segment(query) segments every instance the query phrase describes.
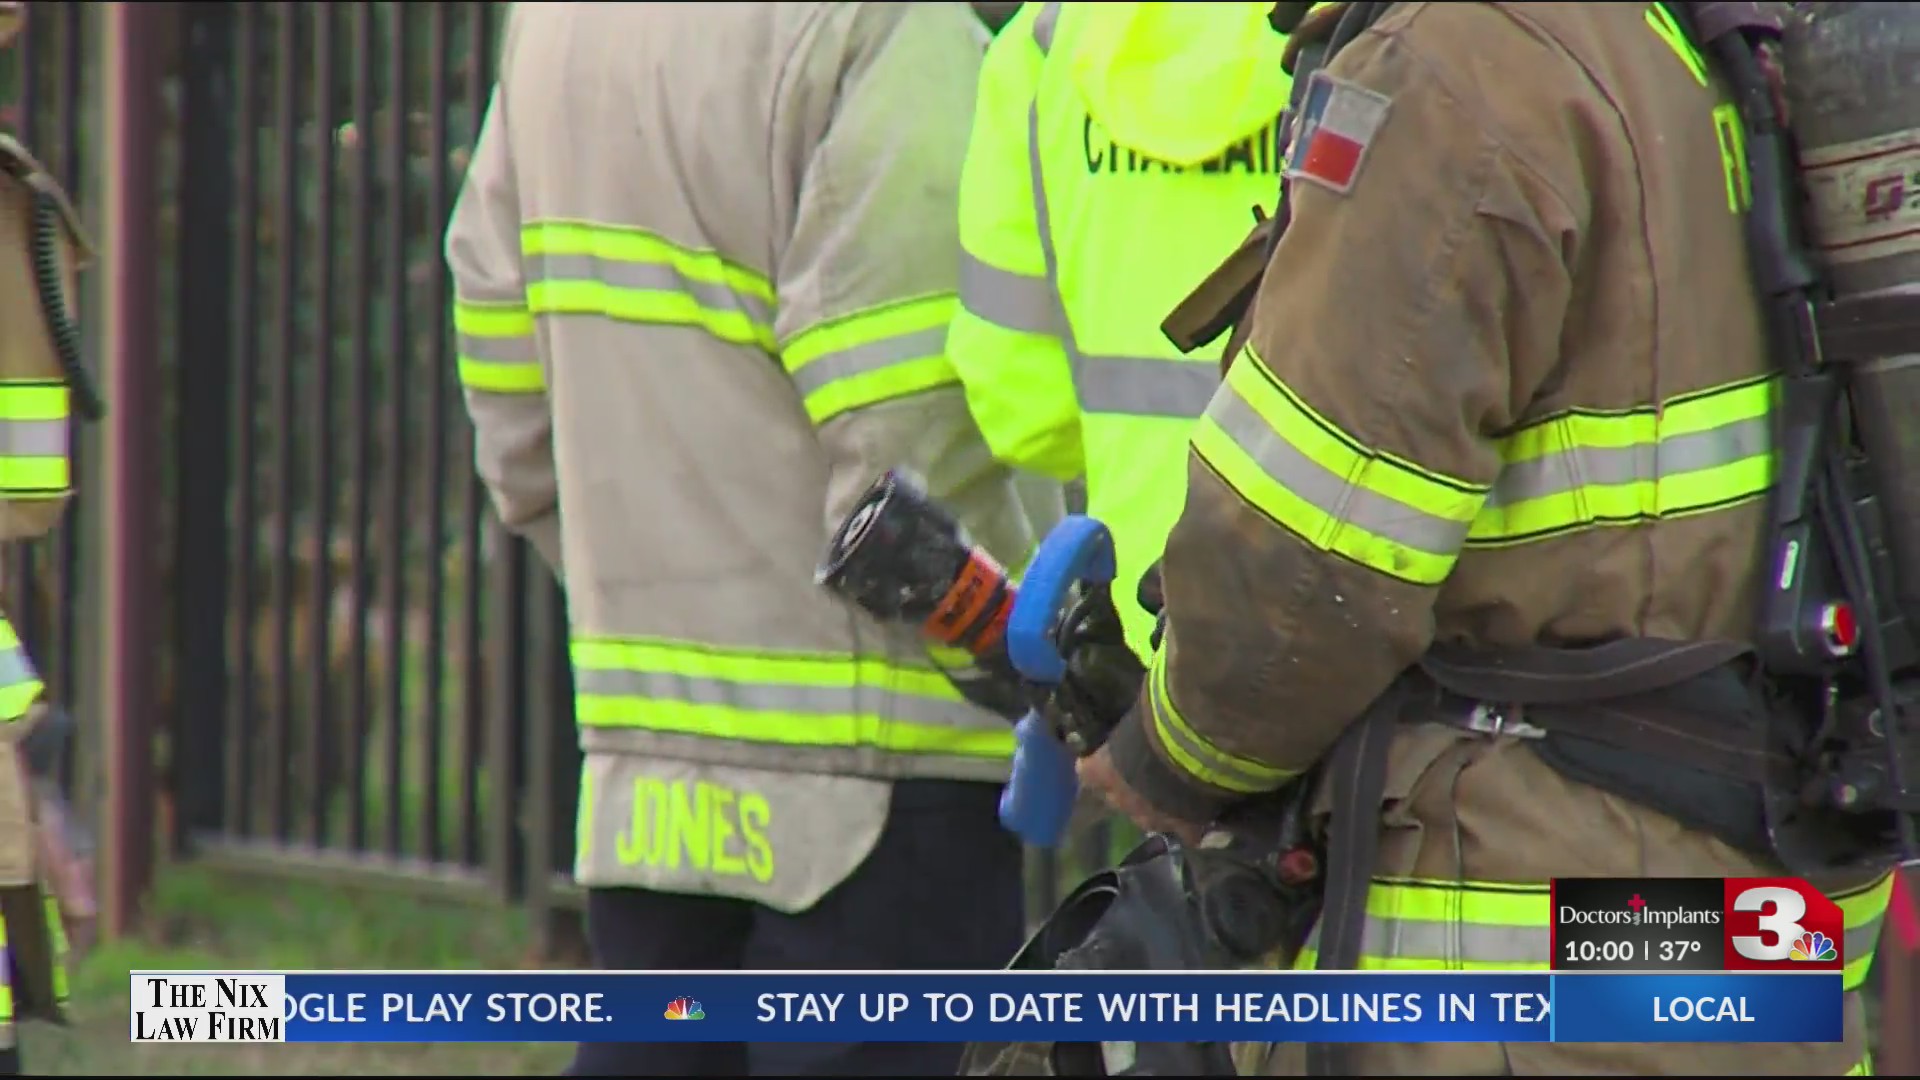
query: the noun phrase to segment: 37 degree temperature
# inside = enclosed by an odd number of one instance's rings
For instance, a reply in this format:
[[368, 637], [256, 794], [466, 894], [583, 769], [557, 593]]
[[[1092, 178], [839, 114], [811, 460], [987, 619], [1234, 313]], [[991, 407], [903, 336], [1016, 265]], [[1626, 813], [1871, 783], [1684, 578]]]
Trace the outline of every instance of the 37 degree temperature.
[[1691, 954], [1699, 951], [1701, 947], [1700, 942], [1696, 940], [1670, 940], [1661, 942], [1659, 951], [1661, 960], [1666, 963], [1677, 963], [1682, 961]]

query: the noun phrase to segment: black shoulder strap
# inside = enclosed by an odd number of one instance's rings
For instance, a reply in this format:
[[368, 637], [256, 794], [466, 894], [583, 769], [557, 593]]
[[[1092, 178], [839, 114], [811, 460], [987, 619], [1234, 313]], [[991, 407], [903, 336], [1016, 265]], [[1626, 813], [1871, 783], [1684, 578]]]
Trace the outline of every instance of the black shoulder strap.
[[[1786, 28], [1763, 4], [1684, 2], [1673, 5], [1685, 29], [1697, 38], [1729, 84], [1743, 123], [1752, 200], [1745, 218], [1752, 274], [1766, 310], [1768, 346], [1783, 383], [1777, 415], [1788, 429], [1776, 441], [1778, 461], [1771, 519], [1770, 551], [1780, 551], [1792, 529], [1810, 529], [1827, 544], [1843, 594], [1861, 616], [1860, 668], [1869, 695], [1890, 727], [1883, 739], [1889, 776], [1900, 800], [1911, 792], [1902, 709], [1898, 704], [1865, 528], [1853, 509], [1843, 441], [1829, 409], [1817, 408], [1824, 390], [1836, 381], [1843, 391], [1850, 391], [1850, 365], [1827, 353], [1820, 318], [1822, 307], [1831, 308], [1826, 288], [1807, 246], [1795, 155], [1782, 85], [1793, 74], [1779, 69], [1776, 52]], [[1920, 822], [1897, 806], [1894, 815], [1904, 856], [1920, 854]], [[1783, 594], [1769, 589], [1764, 602], [1773, 603]]]

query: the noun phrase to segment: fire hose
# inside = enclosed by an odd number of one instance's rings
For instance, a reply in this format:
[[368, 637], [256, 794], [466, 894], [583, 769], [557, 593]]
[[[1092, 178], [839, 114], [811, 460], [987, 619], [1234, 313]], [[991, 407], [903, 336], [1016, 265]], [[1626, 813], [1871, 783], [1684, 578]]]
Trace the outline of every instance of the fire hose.
[[1107, 587], [1114, 575], [1113, 540], [1105, 527], [1090, 517], [1071, 517], [1043, 541], [1017, 588], [1003, 566], [968, 537], [963, 527], [904, 472], [889, 471], [866, 492], [833, 537], [817, 578], [823, 585], [883, 622], [917, 626], [938, 657], [964, 656], [966, 666], [947, 661], [948, 675], [969, 699], [999, 714], [1015, 726], [1017, 752], [998, 809], [1003, 825], [1031, 846], [1052, 847], [1060, 841], [1078, 795], [1073, 761], [1097, 749], [1138, 692], [1144, 670], [1125, 647]]

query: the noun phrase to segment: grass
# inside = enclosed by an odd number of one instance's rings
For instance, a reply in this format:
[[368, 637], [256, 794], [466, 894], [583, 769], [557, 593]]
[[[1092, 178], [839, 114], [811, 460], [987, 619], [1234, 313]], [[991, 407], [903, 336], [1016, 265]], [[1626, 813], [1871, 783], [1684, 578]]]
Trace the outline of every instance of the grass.
[[511, 910], [430, 903], [391, 894], [360, 894], [336, 888], [220, 877], [190, 866], [168, 868], [155, 894], [146, 935], [97, 947], [76, 973], [69, 1026], [28, 1025], [20, 1034], [26, 1067], [34, 1075], [250, 1076], [457, 1075], [557, 1075], [571, 1054], [569, 1045], [406, 1045], [138, 1046], [128, 1043], [128, 971], [141, 968], [182, 969], [249, 966], [284, 969], [421, 968], [516, 968], [525, 966], [531, 942], [523, 920]]

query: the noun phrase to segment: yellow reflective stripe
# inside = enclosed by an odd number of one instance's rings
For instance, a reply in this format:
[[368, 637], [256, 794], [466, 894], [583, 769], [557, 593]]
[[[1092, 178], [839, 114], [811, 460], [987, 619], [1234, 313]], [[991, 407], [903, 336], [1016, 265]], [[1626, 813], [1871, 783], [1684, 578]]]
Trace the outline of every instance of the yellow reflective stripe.
[[1843, 986], [1849, 990], [1858, 989], [1866, 984], [1877, 951], [1879, 938], [1893, 890], [1894, 878], [1891, 872], [1872, 884], [1849, 893], [1828, 894], [1842, 910], [1844, 931], [1843, 942]]
[[1874, 1075], [1873, 1061], [1871, 1051], [1864, 1052], [1862, 1060], [1841, 1075], [1850, 1076], [1870, 1076]]
[[70, 392], [65, 383], [58, 380], [32, 379], [28, 380], [0, 380], [0, 421], [42, 421], [65, 420], [70, 417]]
[[1615, 411], [1575, 410], [1539, 420], [1499, 441], [1503, 470], [1467, 537], [1470, 546], [1494, 546], [1531, 541], [1586, 527], [1639, 523], [1726, 508], [1764, 496], [1772, 484], [1773, 464], [1769, 415], [1775, 390], [1773, 379], [1762, 378], [1686, 395], [1657, 406]]
[[[1751, 181], [1747, 170], [1744, 128], [1737, 106], [1730, 102], [1722, 102], [1713, 109], [1712, 120], [1722, 162], [1729, 210], [1739, 214], [1752, 204]], [[1646, 23], [1667, 45], [1699, 86], [1709, 86], [1707, 60], [1688, 38], [1665, 3], [1656, 3], [1649, 6], [1644, 16]]]
[[1177, 767], [1197, 780], [1227, 792], [1253, 794], [1271, 791], [1285, 783], [1294, 773], [1225, 751], [1211, 744], [1192, 728], [1176, 707], [1168, 689], [1165, 668], [1168, 651], [1163, 648], [1154, 655], [1149, 668], [1149, 709], [1154, 731], [1166, 754]]
[[44, 686], [14, 627], [5, 617], [0, 617], [0, 724], [20, 720], [44, 691]]
[[13, 966], [5, 919], [0, 917], [0, 1023], [11, 1024], [15, 1016], [13, 981]]
[[0, 498], [23, 499], [63, 497], [71, 488], [69, 449], [70, 390], [61, 380], [30, 379], [26, 380], [0, 380]]
[[655, 640], [601, 638], [574, 641], [571, 648], [575, 679], [577, 719], [582, 725], [645, 730], [794, 747], [872, 747], [896, 753], [1001, 758], [1011, 755], [1014, 735], [1006, 723], [968, 704], [942, 673], [929, 667], [907, 667], [885, 659], [836, 655], [761, 652]]
[[1751, 177], [1747, 168], [1744, 124], [1736, 105], [1724, 101], [1713, 109], [1712, 118], [1722, 162], [1730, 211], [1737, 214], [1745, 211], [1752, 203]]
[[1644, 15], [1647, 24], [1668, 46], [1687, 69], [1700, 86], [1707, 86], [1708, 82], [1705, 59], [1692, 44], [1664, 3], [1654, 3], [1649, 6]]
[[782, 362], [800, 391], [809, 418], [817, 424], [850, 410], [959, 382], [946, 354], [946, 336], [959, 302], [953, 293], [904, 300], [837, 318], [795, 334], [781, 349]]
[[592, 842], [594, 806], [593, 802], [595, 795], [592, 769], [589, 763], [583, 762], [580, 773], [576, 809], [575, 840], [576, 847], [575, 866], [589, 866]]
[[[1550, 966], [1550, 893], [1547, 885], [1376, 878], [1368, 889], [1359, 970], [1544, 970]], [[1307, 970], [1317, 963], [1320, 930], [1316, 924], [1294, 967]]]
[[536, 393], [546, 388], [534, 335], [534, 318], [523, 302], [491, 302], [457, 300], [453, 312], [460, 384], [469, 389], [495, 393]]
[[54, 458], [29, 458], [5, 456], [0, 458], [0, 498], [42, 498], [62, 495], [71, 489], [70, 464], [65, 456]]
[[69, 999], [68, 967], [69, 943], [56, 897], [47, 894], [42, 896], [49, 943], [52, 949], [51, 970], [53, 993], [56, 1004], [65, 1005]]
[[1198, 456], [1248, 503], [1313, 546], [1342, 556], [1384, 574], [1419, 585], [1432, 585], [1446, 579], [1488, 488], [1435, 472], [1362, 444], [1309, 407], [1249, 348], [1241, 354], [1194, 432], [1193, 447]]
[[698, 327], [726, 341], [775, 351], [771, 321], [775, 294], [765, 276], [727, 260], [715, 252], [684, 248], [645, 230], [572, 221], [543, 221], [524, 225], [521, 238], [529, 308], [536, 315], [591, 314], [627, 321]]

